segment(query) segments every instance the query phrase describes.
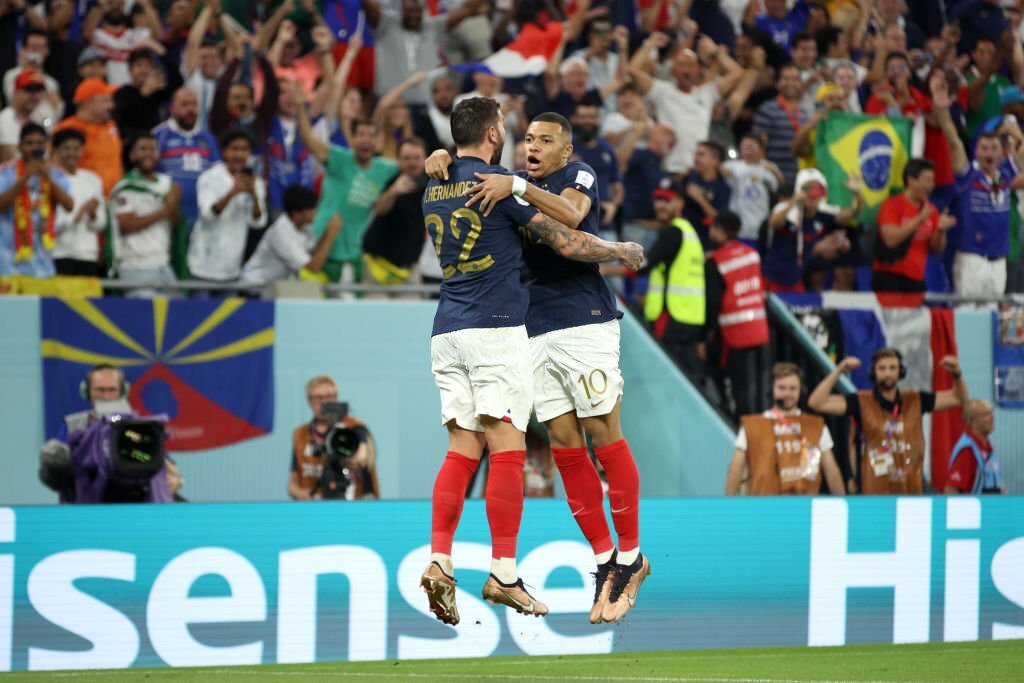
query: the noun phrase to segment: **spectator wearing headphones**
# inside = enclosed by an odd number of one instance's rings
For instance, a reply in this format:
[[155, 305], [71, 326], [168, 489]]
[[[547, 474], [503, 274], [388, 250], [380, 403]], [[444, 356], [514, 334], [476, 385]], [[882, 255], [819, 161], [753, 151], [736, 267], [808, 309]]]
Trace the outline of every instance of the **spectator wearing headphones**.
[[[801, 412], [798, 405], [805, 388], [802, 372], [796, 364], [780, 361], [772, 366], [771, 407], [760, 414], [743, 415], [740, 419], [740, 428], [736, 438], [734, 455], [727, 474], [726, 495], [738, 495], [742, 490], [751, 495], [814, 495], [820, 491], [823, 471], [830, 494], [845, 495], [845, 488], [841, 474], [833, 454], [833, 439], [822, 417]], [[747, 488], [740, 486], [746, 481]]]
[[61, 501], [68, 502], [74, 500], [75, 485], [71, 464], [71, 451], [68, 443], [70, 435], [87, 429], [101, 414], [98, 404], [102, 402], [111, 403], [124, 401], [124, 412], [130, 412], [127, 402], [129, 385], [120, 369], [108, 364], [98, 364], [90, 369], [80, 385], [80, 394], [89, 404], [89, 409], [69, 414], [64, 417], [57, 437], [45, 442], [40, 451], [40, 480], [48, 487], [61, 494]]
[[925, 443], [922, 419], [924, 414], [959, 407], [966, 402], [969, 393], [957, 358], [951, 355], [943, 357], [939, 364], [954, 378], [954, 389], [937, 392], [907, 390], [901, 392], [898, 385], [908, 374], [901, 353], [894, 348], [882, 347], [873, 353], [869, 376], [875, 388], [844, 396], [830, 394], [840, 375], [861, 366], [860, 360], [851, 356], [842, 360], [813, 391], [808, 399], [808, 407], [821, 414], [853, 417], [860, 436], [860, 457], [856, 467], [860, 493], [868, 494], [919, 494], [924, 492], [923, 468]]

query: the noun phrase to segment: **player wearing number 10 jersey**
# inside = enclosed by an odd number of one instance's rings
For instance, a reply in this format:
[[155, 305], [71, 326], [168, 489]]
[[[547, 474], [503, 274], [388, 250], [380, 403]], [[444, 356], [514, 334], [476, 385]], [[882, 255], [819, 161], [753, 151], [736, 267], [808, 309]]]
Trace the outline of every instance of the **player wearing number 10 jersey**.
[[566, 258], [591, 262], [618, 260], [634, 265], [641, 259], [640, 245], [605, 242], [590, 234], [570, 229], [513, 197], [497, 203], [487, 218], [466, 206], [465, 191], [477, 183], [476, 173], [507, 173], [492, 163], [504, 144], [503, 114], [494, 99], [476, 97], [462, 101], [455, 109], [450, 120], [458, 154], [447, 181], [430, 181], [423, 197], [425, 224], [436, 249], [444, 277], [431, 340], [432, 370], [441, 395], [442, 421], [449, 432], [449, 450], [434, 484], [430, 563], [421, 580], [431, 610], [443, 623], [458, 624], [452, 545], [468, 482], [477, 468], [485, 443], [491, 455], [486, 495], [486, 511], [492, 538], [491, 574], [484, 586], [483, 598], [526, 614], [545, 615], [548, 608], [528, 594], [516, 570], [516, 545], [523, 507], [522, 471], [525, 460], [525, 431], [533, 403], [529, 345], [525, 324], [528, 296], [520, 280], [522, 248], [519, 226]]

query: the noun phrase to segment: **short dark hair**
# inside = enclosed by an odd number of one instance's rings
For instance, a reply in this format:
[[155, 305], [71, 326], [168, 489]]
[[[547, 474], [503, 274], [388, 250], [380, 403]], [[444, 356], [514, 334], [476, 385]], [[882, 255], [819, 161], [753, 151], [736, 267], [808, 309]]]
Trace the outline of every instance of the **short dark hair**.
[[841, 28], [830, 25], [817, 30], [814, 35], [819, 53], [823, 54], [827, 53], [829, 47], [837, 43], [842, 32]]
[[978, 45], [983, 42], [988, 42], [994, 46], [998, 46], [996, 40], [988, 36], [981, 35], [977, 38], [974, 43], [971, 47], [971, 51], [977, 48]]
[[709, 140], [699, 141], [698, 146], [704, 147], [712, 152], [716, 157], [719, 162], [725, 161], [726, 152], [723, 146], [716, 142]]
[[783, 71], [788, 70], [796, 70], [799, 76], [800, 71], [800, 67], [792, 61], [790, 61], [782, 64], [778, 69], [777, 76], [777, 80], [781, 76]]
[[619, 89], [618, 94], [620, 95], [625, 92], [631, 92], [638, 95], [643, 96], [643, 93], [638, 85], [634, 82], [631, 81], [626, 83]]
[[94, 366], [87, 371], [84, 382], [86, 391], [91, 390], [91, 382], [95, 373], [108, 370], [117, 373], [119, 377], [121, 393], [124, 394], [126, 388], [126, 379], [122, 369], [109, 363], [101, 363]]
[[34, 122], [27, 122], [22, 127], [19, 136], [19, 142], [23, 142], [29, 135], [37, 134], [42, 136], [46, 139], [50, 138], [47, 131], [43, 126]]
[[977, 141], [979, 144], [981, 140], [986, 139], [992, 139], [996, 140], [1002, 144], [1002, 140], [998, 132], [994, 131], [988, 131], [977, 134]]
[[817, 47], [817, 43], [814, 36], [810, 32], [806, 31], [802, 31], [797, 33], [793, 36], [792, 42], [792, 46], [795, 48], [799, 43], [807, 41], [815, 42], [815, 46]]
[[421, 138], [417, 136], [412, 136], [404, 139], [398, 144], [397, 150], [400, 152], [401, 148], [406, 145], [411, 145], [419, 147], [426, 153], [429, 151], [427, 143]]
[[255, 148], [255, 143], [253, 135], [247, 130], [237, 126], [229, 128], [223, 132], [219, 141], [221, 150], [223, 150], [233, 142], [238, 139], [245, 139], [251, 148]]
[[588, 92], [574, 105], [573, 110], [574, 114], [580, 107], [589, 107], [600, 108], [602, 104], [598, 96], [592, 93]]
[[283, 204], [285, 212], [290, 214], [316, 207], [318, 202], [317, 194], [309, 188], [300, 184], [292, 184], [285, 188], [283, 195]]
[[478, 145], [485, 141], [488, 129], [497, 125], [500, 113], [500, 106], [494, 99], [483, 97], [472, 97], [463, 100], [456, 105], [451, 116], [451, 129], [453, 139], [457, 147], [462, 147]]
[[903, 361], [902, 354], [898, 350], [893, 347], [881, 347], [875, 351], [872, 355], [870, 368], [873, 370], [879, 361], [886, 358], [895, 358], [902, 365]]
[[129, 67], [142, 60], [148, 60], [156, 66], [158, 60], [151, 49], [143, 47], [132, 50], [129, 54], [127, 62]]
[[27, 39], [32, 36], [37, 36], [44, 38], [49, 44], [49, 37], [48, 33], [44, 30], [36, 28], [28, 28], [25, 33], [23, 42], [27, 42]]
[[713, 220], [713, 224], [723, 230], [729, 238], [735, 238], [739, 233], [741, 229], [741, 220], [738, 215], [731, 211], [727, 210], [723, 210], [716, 215]]
[[85, 136], [83, 132], [75, 128], [66, 128], [56, 132], [52, 139], [52, 146], [55, 148], [59, 147], [66, 142], [70, 140], [75, 140], [84, 145], [85, 143]]
[[255, 92], [253, 86], [249, 83], [241, 81], [235, 81], [230, 84], [229, 89], [235, 87], [243, 87], [249, 92], [250, 96], [255, 97]]
[[376, 131], [378, 127], [375, 122], [367, 118], [359, 117], [353, 121], [352, 126], [352, 131], [354, 136], [361, 127], [371, 127]]
[[157, 140], [155, 135], [147, 131], [136, 133], [131, 139], [128, 148], [129, 152], [134, 151], [135, 147], [140, 141], [149, 139], [155, 141]]
[[889, 52], [885, 59], [884, 66], [888, 67], [891, 62], [898, 59], [908, 63], [909, 64], [909, 59], [907, 55], [903, 52], [899, 51]]
[[571, 139], [573, 135], [573, 129], [571, 123], [563, 116], [555, 112], [544, 112], [533, 118], [531, 123], [550, 123], [558, 125], [561, 129], [562, 134]]
[[904, 186], [910, 178], [917, 179], [924, 171], [934, 171], [935, 165], [931, 160], [922, 158], [912, 158], [907, 163], [903, 172], [903, 181]]
[[773, 385], [776, 380], [786, 377], [796, 376], [799, 380], [802, 387], [804, 380], [803, 373], [799, 366], [794, 363], [786, 361], [781, 361], [774, 364], [771, 371]]
[[754, 132], [753, 130], [749, 130], [740, 136], [740, 142], [746, 139], [749, 139], [755, 142], [764, 150], [765, 150], [767, 146], [766, 134]]

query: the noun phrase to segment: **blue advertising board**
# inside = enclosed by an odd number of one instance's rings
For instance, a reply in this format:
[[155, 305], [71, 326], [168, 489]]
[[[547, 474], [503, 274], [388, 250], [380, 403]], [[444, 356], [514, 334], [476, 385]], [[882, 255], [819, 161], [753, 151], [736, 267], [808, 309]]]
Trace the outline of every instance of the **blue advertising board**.
[[26, 670], [211, 665], [486, 656], [494, 654], [558, 654], [675, 649], [1024, 638], [1024, 498], [923, 498], [645, 499], [642, 504], [642, 542], [653, 569], [633, 612], [620, 624], [589, 625], [593, 560], [562, 500], [528, 500], [519, 543], [519, 574], [552, 609], [547, 619], [530, 618], [483, 602], [478, 594], [489, 570], [490, 552], [483, 502], [468, 501], [454, 547], [462, 623], [454, 629], [430, 617], [417, 579], [429, 560], [429, 502], [206, 504], [0, 508], [0, 670]]

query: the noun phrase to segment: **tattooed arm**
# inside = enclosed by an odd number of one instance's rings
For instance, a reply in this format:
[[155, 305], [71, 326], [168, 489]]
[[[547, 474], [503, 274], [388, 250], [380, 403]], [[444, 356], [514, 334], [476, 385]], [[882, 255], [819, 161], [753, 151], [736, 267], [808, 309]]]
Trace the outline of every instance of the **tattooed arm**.
[[584, 262], [595, 262], [620, 261], [629, 268], [634, 269], [638, 268], [643, 258], [643, 248], [637, 243], [607, 242], [587, 232], [572, 229], [549, 217], [539, 213], [525, 226], [529, 233], [546, 244], [562, 256], [572, 260]]

